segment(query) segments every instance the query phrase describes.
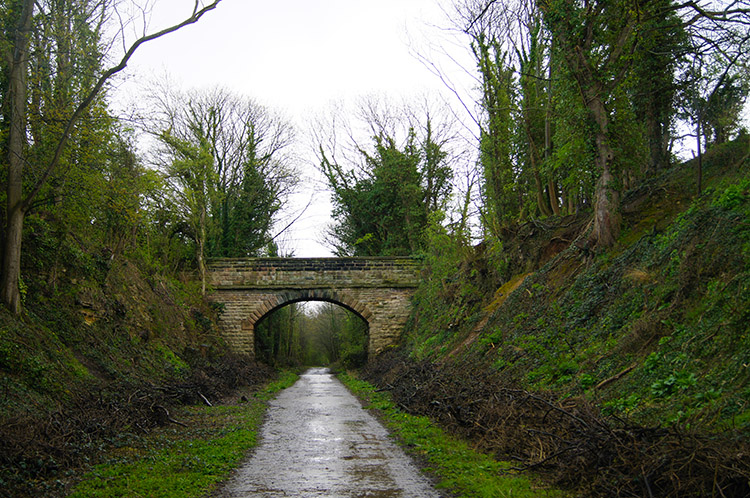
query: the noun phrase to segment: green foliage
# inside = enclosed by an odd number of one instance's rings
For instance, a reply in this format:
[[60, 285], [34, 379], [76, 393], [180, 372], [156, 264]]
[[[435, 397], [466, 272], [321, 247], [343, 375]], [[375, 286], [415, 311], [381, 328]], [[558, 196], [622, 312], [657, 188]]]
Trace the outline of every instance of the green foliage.
[[373, 256], [401, 256], [418, 253], [424, 246], [423, 233], [431, 214], [445, 207], [450, 190], [451, 169], [445, 164], [446, 153], [432, 135], [432, 125], [429, 118], [424, 128], [424, 136], [419, 139], [413, 126], [409, 129], [403, 145], [398, 145], [395, 136], [382, 132], [374, 136], [372, 150], [359, 149], [363, 163], [361, 169], [336, 163], [321, 150], [321, 169], [333, 193], [333, 218], [337, 221], [330, 232], [338, 255]]
[[167, 179], [171, 186], [172, 197], [178, 208], [178, 212], [182, 215], [189, 226], [197, 244], [201, 246], [205, 244], [209, 229], [208, 217], [211, 206], [221, 201], [221, 196], [218, 186], [219, 176], [215, 169], [215, 162], [210, 142], [206, 136], [198, 136], [194, 142], [177, 137], [168, 132], [160, 134], [160, 139], [170, 150], [172, 157], [172, 161], [168, 167]]
[[736, 210], [747, 204], [750, 199], [750, 179], [745, 179], [740, 182], [728, 185], [724, 190], [717, 192], [713, 205], [727, 211]]
[[221, 221], [220, 235], [210, 242], [212, 256], [229, 257], [244, 257], [258, 254], [269, 243], [273, 221], [282, 204], [278, 198], [279, 192], [275, 191], [268, 178], [264, 177], [262, 171], [256, 163], [258, 159], [254, 150], [245, 167], [239, 188], [231, 189], [220, 204], [218, 216]]
[[485, 116], [485, 122], [481, 129], [480, 144], [480, 164], [483, 174], [483, 202], [487, 219], [502, 222], [507, 222], [517, 219], [521, 211], [521, 207], [518, 203], [518, 196], [517, 174], [514, 170], [511, 139], [513, 126], [512, 115], [514, 100], [513, 74], [509, 66], [499, 40], [486, 38], [485, 34], [480, 34], [475, 39], [472, 46], [482, 80], [482, 106]]
[[704, 121], [703, 126], [707, 146], [717, 145], [727, 142], [735, 132], [740, 129], [741, 116], [747, 97], [750, 84], [745, 76], [733, 71], [719, 86], [715, 88], [705, 101], [700, 102], [702, 117]]
[[533, 9], [510, 12], [502, 4], [490, 3], [482, 9], [464, 5], [466, 24], [461, 27], [471, 38], [481, 88], [480, 143], [479, 163], [483, 172], [483, 228], [496, 236], [502, 228], [519, 221], [560, 214], [570, 214], [595, 203], [595, 185], [605, 169], [615, 173], [610, 193], [623, 191], [631, 182], [669, 165], [671, 127], [676, 115], [677, 73], [687, 50], [686, 32], [668, 0], [638, 6], [627, 2], [609, 2], [594, 9], [569, 0], [542, 1]]
[[255, 351], [258, 359], [272, 365], [290, 366], [307, 365], [324, 366], [334, 364], [347, 368], [356, 368], [364, 365], [367, 359], [369, 336], [367, 322], [354, 312], [336, 304], [328, 303], [318, 303], [313, 307], [303, 307], [293, 303], [273, 311], [256, 324], [255, 333]]
[[92, 377], [87, 368], [83, 366], [65, 340], [66, 334], [64, 330], [55, 331], [50, 328], [41, 328], [30, 334], [30, 330], [22, 324], [16, 322], [6, 311], [0, 315], [0, 379], [6, 387], [15, 392], [11, 395], [7, 395], [0, 403], [0, 417], [9, 415], [17, 408], [18, 396], [31, 396], [36, 402], [49, 403], [56, 397], [63, 399], [70, 393], [71, 388], [77, 384], [91, 381]]
[[[469, 278], [465, 278], [466, 274], [464, 263], [472, 258], [473, 251], [466, 234], [449, 232], [442, 224], [442, 216], [438, 212], [432, 219], [425, 232], [427, 248], [423, 255], [424, 263], [422, 279], [413, 299], [414, 306], [417, 312], [412, 318], [409, 334], [409, 341], [413, 346], [415, 354], [421, 358], [432, 354], [450, 340], [459, 325], [473, 315], [477, 311], [482, 299], [481, 291], [476, 282], [482, 278], [476, 269], [470, 271]], [[488, 248], [491, 257], [500, 257], [501, 251], [500, 246]], [[479, 261], [477, 266], [481, 266], [483, 262]]]
[[163, 344], [157, 342], [152, 346], [156, 353], [161, 357], [161, 361], [165, 367], [166, 370], [173, 376], [177, 378], [181, 378], [189, 372], [189, 365], [183, 360], [175, 355], [173, 351]]
[[632, 71], [624, 86], [629, 95], [635, 116], [633, 122], [642, 124], [649, 152], [648, 160], [632, 170], [639, 171], [646, 165], [646, 170], [655, 171], [668, 167], [670, 162], [668, 142], [677, 111], [675, 107], [678, 85], [676, 70], [684, 63], [688, 49], [688, 38], [684, 27], [679, 21], [675, 13], [668, 8], [672, 5], [672, 0], [659, 0], [642, 6], [646, 12], [641, 24], [638, 43], [632, 56]]
[[670, 396], [674, 394], [678, 391], [683, 391], [689, 388], [693, 388], [697, 383], [697, 378], [694, 372], [677, 372], [667, 377], [667, 378], [658, 380], [651, 385], [651, 392], [654, 397], [659, 398]]
[[614, 398], [607, 401], [602, 404], [602, 410], [605, 415], [612, 415], [627, 416], [641, 404], [641, 397], [637, 394], [631, 394], [627, 396]]
[[293, 135], [290, 125], [282, 118], [250, 100], [238, 97], [223, 89], [209, 91], [195, 91], [182, 94], [168, 94], [154, 103], [162, 120], [155, 125], [161, 128], [160, 140], [166, 148], [160, 152], [159, 161], [167, 166], [166, 185], [172, 188], [164, 194], [155, 196], [158, 207], [156, 222], [168, 228], [164, 250], [169, 252], [177, 237], [193, 242], [197, 257], [201, 252], [207, 257], [244, 257], [262, 255], [271, 241], [273, 225], [288, 196], [296, 185], [297, 177], [285, 152]]
[[[542, 363], [539, 367], [531, 371], [527, 375], [527, 379], [532, 386], [555, 386], [568, 384], [574, 380], [574, 376], [578, 373], [580, 366], [573, 359], [563, 356], [562, 357], [549, 355]], [[551, 349], [548, 347], [534, 351], [534, 348], [526, 345], [522, 346], [524, 350], [533, 352], [538, 354], [540, 352], [544, 355]], [[589, 378], [587, 384], [593, 384], [593, 378]]]

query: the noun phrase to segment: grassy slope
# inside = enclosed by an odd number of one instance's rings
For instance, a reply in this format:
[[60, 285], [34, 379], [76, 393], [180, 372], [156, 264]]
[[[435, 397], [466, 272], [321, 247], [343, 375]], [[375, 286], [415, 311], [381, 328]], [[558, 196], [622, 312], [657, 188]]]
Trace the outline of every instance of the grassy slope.
[[694, 164], [681, 165], [627, 193], [623, 201], [623, 231], [614, 249], [595, 255], [574, 242], [577, 235], [585, 235], [586, 217], [546, 220], [517, 227], [475, 248], [468, 248], [439, 233], [432, 234], [434, 251], [426, 257], [425, 280], [417, 294], [404, 352], [373, 360], [364, 377], [391, 391], [396, 402], [415, 413], [426, 414], [500, 458], [515, 458], [545, 473], [551, 481], [589, 495], [615, 494], [700, 496], [723, 493], [727, 496], [746, 496], [750, 469], [745, 458], [750, 430], [750, 221], [750, 142], [746, 138], [713, 150], [704, 160], [706, 184], [702, 195], [695, 196]]
[[[263, 382], [271, 373], [229, 353], [212, 322], [212, 310], [202, 301], [196, 284], [167, 276], [141, 262], [136, 263], [124, 258], [100, 258], [96, 248], [88, 248], [78, 239], [53, 237], [43, 220], [32, 220], [26, 234], [24, 269], [25, 311], [22, 317], [14, 317], [0, 310], [0, 494], [8, 493], [12, 496], [39, 495], [34, 482], [65, 477], [73, 469], [90, 462], [98, 452], [118, 442], [122, 433], [144, 433], [166, 422], [165, 412], [184, 403], [201, 403], [198, 392], [214, 401], [233, 386]], [[55, 490], [44, 489], [47, 496]]]
[[[700, 197], [693, 197], [692, 166], [677, 168], [629, 193], [624, 200], [624, 230], [615, 249], [597, 256], [583, 252], [573, 244], [532, 274], [522, 273], [494, 283], [498, 289], [494, 296], [468, 307], [465, 299], [448, 294], [441, 304], [447, 310], [420, 310], [409, 337], [417, 358], [469, 355], [525, 388], [551, 390], [566, 395], [584, 395], [601, 406], [606, 412], [635, 418], [645, 424], [698, 424], [712, 428], [735, 427], [750, 430], [750, 335], [750, 169], [748, 140], [726, 145], [705, 159], [708, 186]], [[480, 288], [478, 280], [465, 272], [451, 277], [464, 282], [463, 287]], [[437, 321], [445, 315], [455, 317], [449, 331]], [[456, 308], [470, 311], [457, 317]]]

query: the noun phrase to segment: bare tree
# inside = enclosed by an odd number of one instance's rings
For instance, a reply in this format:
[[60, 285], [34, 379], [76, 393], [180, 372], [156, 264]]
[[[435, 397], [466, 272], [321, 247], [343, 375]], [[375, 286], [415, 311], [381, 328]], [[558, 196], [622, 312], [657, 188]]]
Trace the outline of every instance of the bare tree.
[[294, 137], [294, 129], [283, 117], [249, 99], [239, 97], [224, 89], [194, 90], [186, 93], [174, 92], [165, 87], [152, 95], [156, 100], [149, 107], [154, 118], [147, 128], [158, 134], [159, 145], [153, 157], [156, 165], [166, 176], [166, 184], [176, 207], [175, 216], [187, 221], [197, 246], [197, 263], [205, 285], [205, 257], [238, 257], [257, 256], [272, 239], [271, 231], [277, 214], [284, 206], [297, 184], [297, 173], [288, 150]]

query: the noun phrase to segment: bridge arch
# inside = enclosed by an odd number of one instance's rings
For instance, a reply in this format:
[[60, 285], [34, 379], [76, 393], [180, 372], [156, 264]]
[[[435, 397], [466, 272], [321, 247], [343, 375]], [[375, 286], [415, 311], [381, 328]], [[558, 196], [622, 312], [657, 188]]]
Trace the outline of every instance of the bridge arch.
[[274, 355], [272, 345], [269, 341], [273, 342], [273, 334], [269, 329], [264, 336], [260, 328], [262, 322], [278, 311], [290, 304], [306, 302], [330, 303], [342, 310], [346, 310], [359, 319], [364, 325], [364, 329], [358, 329], [358, 333], [364, 333], [364, 337], [359, 339], [365, 341], [359, 344], [365, 347], [365, 355], [369, 350], [370, 326], [369, 321], [373, 314], [367, 307], [350, 296], [332, 289], [306, 289], [300, 290], [287, 291], [277, 294], [277, 299], [270, 299], [258, 308], [262, 315], [257, 320], [250, 318], [248, 319], [255, 322], [245, 325], [248, 331], [251, 327], [254, 340], [254, 346], [253, 350], [256, 358], [272, 359]]
[[254, 258], [250, 259], [223, 259], [210, 262], [208, 277], [213, 290], [210, 298], [221, 306], [220, 327], [229, 344], [235, 351], [255, 356], [255, 325], [271, 312], [293, 302], [308, 301], [324, 301], [334, 303], [349, 309], [368, 322], [369, 336], [368, 354], [372, 355], [397, 342], [410, 311], [410, 301], [418, 281], [419, 262], [411, 258]]
[[[345, 292], [338, 291], [334, 289], [297, 289], [293, 290], [287, 290], [268, 296], [267, 300], [258, 305], [258, 312], [249, 318], [253, 327], [264, 318], [275, 311], [287, 305], [299, 302], [316, 301], [332, 303], [343, 307], [351, 311], [367, 322], [372, 316], [372, 312], [363, 304], [358, 301], [352, 296]], [[258, 313], [260, 315], [256, 320], [255, 317]]]

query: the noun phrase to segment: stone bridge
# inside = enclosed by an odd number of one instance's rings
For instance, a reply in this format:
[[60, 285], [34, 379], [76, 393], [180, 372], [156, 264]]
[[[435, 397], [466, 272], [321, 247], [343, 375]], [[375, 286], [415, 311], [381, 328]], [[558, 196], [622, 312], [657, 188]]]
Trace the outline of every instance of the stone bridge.
[[208, 266], [208, 280], [213, 290], [211, 300], [222, 305], [219, 324], [230, 346], [236, 351], [255, 356], [254, 330], [257, 323], [270, 313], [288, 304], [303, 301], [323, 301], [338, 304], [354, 312], [365, 320], [369, 327], [369, 354], [376, 353], [397, 342], [410, 312], [410, 300], [418, 283], [420, 262], [412, 258], [255, 258], [251, 259], [213, 259]]

